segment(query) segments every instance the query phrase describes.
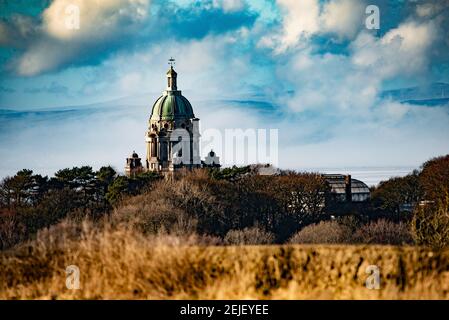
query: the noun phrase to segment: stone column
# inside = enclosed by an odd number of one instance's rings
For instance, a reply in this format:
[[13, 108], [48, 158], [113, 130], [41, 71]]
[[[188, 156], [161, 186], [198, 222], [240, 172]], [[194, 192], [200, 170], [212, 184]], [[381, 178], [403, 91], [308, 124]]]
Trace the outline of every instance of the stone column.
[[156, 138], [152, 137], [151, 140], [151, 157], [157, 157], [157, 151]]

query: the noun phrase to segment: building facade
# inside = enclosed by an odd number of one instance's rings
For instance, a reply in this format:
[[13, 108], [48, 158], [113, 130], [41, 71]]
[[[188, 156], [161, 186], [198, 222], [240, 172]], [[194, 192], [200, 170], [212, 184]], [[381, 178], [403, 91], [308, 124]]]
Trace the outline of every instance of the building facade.
[[331, 174], [324, 174], [323, 177], [324, 177], [329, 188], [328, 193], [326, 196], [325, 205], [326, 211], [333, 216], [347, 215], [353, 213], [362, 214], [369, 214], [369, 206], [368, 204], [371, 196], [369, 187], [362, 181], [352, 178], [351, 175]]
[[125, 174], [129, 177], [134, 177], [139, 174], [145, 171], [145, 170], [141, 162], [141, 159], [135, 151], [133, 151], [133, 153], [126, 159]]
[[201, 161], [199, 153], [199, 119], [195, 117], [191, 104], [177, 87], [177, 74], [171, 65], [167, 73], [167, 88], [153, 105], [145, 140], [146, 142], [146, 168], [148, 171], [171, 172], [184, 168], [191, 169], [201, 167]]
[[[166, 89], [153, 105], [148, 124], [148, 129], [145, 134], [146, 152], [146, 158], [145, 162], [142, 166], [142, 171], [148, 171], [157, 172], [163, 174], [171, 174], [180, 170], [190, 170], [203, 167], [220, 167], [219, 159], [212, 150], [205, 161], [201, 161], [200, 154], [200, 144], [199, 119], [195, 117], [191, 103], [182, 94], [177, 85], [177, 74], [173, 67], [173, 63], [174, 59], [170, 59], [171, 65], [166, 74], [167, 78], [167, 85]], [[125, 173], [129, 176], [128, 172], [132, 172], [128, 163], [125, 169]], [[127, 163], [130, 161], [128, 157]]]
[[370, 199], [370, 190], [368, 186], [363, 182], [359, 180], [351, 178], [351, 175], [331, 174], [323, 174], [325, 179], [330, 188], [330, 194], [333, 201], [341, 203], [345, 202], [348, 203], [356, 203], [365, 202]]

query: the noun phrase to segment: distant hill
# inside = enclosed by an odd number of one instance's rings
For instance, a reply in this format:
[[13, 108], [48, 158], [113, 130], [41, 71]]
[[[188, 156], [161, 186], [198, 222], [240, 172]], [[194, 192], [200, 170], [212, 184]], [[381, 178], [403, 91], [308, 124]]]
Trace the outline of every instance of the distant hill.
[[449, 104], [449, 98], [443, 98], [441, 99], [432, 99], [414, 100], [406, 100], [401, 102], [418, 105], [433, 106], [440, 106], [444, 105]]
[[384, 98], [389, 98], [393, 100], [412, 104], [432, 106], [443, 105], [449, 103], [449, 84], [445, 83], [437, 82], [439, 83], [433, 83], [429, 85], [423, 86], [418, 86], [414, 87], [391, 90], [384, 91], [381, 95]]

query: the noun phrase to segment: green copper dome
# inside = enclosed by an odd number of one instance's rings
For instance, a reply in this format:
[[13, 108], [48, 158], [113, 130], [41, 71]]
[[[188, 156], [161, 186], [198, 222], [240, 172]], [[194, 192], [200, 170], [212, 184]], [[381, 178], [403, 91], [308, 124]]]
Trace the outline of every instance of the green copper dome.
[[186, 119], [190, 119], [194, 118], [194, 115], [192, 107], [189, 101], [183, 96], [182, 97], [181, 91], [177, 90], [177, 74], [173, 68], [172, 62], [173, 63], [174, 59], [170, 59], [171, 66], [166, 75], [167, 75], [168, 85], [167, 89], [162, 96], [157, 99], [153, 106], [151, 115], [150, 120], [165, 120]]
[[193, 111], [192, 107], [189, 101], [183, 96], [182, 97], [181, 91], [166, 91], [162, 96], [157, 99], [153, 106], [151, 115], [150, 120], [173, 120], [177, 119], [184, 118], [190, 119], [195, 117]]

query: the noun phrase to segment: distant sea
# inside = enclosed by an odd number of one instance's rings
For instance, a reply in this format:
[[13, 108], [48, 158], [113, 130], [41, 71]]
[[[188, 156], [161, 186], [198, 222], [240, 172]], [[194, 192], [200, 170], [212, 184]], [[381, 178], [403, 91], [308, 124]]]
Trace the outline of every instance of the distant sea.
[[339, 168], [335, 167], [331, 167], [327, 168], [303, 168], [299, 171], [320, 172], [320, 173], [335, 174], [350, 174], [354, 178], [360, 180], [364, 182], [369, 186], [376, 186], [381, 182], [393, 177], [401, 177], [411, 173], [415, 169], [419, 169], [416, 167], [343, 167]]

